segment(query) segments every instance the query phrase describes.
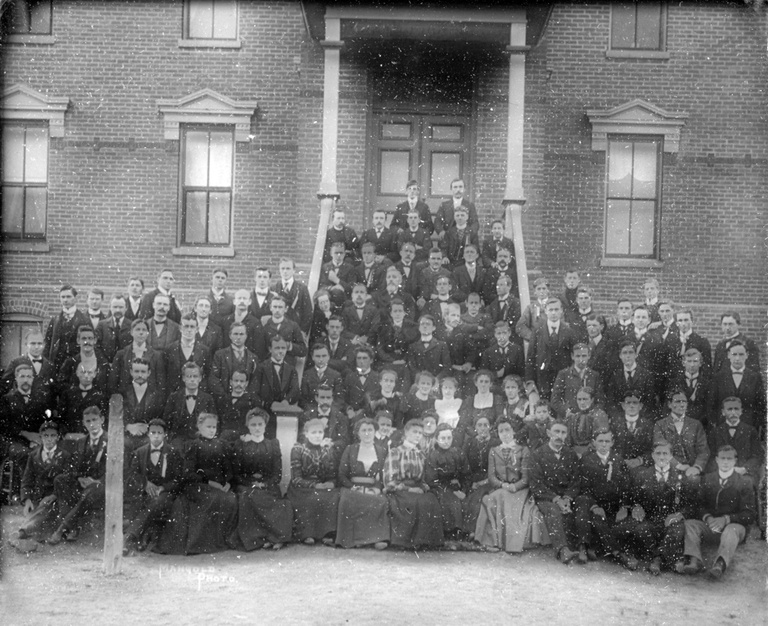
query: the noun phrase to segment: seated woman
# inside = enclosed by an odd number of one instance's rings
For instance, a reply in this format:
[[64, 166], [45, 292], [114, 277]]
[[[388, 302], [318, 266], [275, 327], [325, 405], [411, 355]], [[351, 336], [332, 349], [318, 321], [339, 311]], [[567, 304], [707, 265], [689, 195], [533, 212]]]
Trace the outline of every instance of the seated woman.
[[245, 421], [249, 434], [243, 435], [234, 443], [235, 489], [238, 500], [238, 515], [237, 534], [245, 550], [264, 548], [280, 549], [291, 540], [293, 521], [293, 512], [290, 502], [282, 497], [279, 484], [282, 476], [282, 459], [279, 441], [275, 439], [265, 439], [264, 433], [270, 417], [268, 413], [259, 407], [248, 411]]
[[389, 508], [388, 499], [382, 492], [383, 488], [382, 475], [388, 449], [375, 443], [376, 426], [374, 420], [364, 417], [355, 424], [355, 434], [360, 442], [350, 445], [345, 449], [340, 462], [338, 479], [341, 486], [338, 510], [336, 544], [345, 548], [351, 548], [372, 545], [380, 551], [386, 548], [390, 537]]
[[440, 383], [441, 397], [435, 400], [434, 407], [439, 417], [438, 424], [448, 424], [453, 430], [457, 427], [460, 417], [459, 413], [462, 403], [461, 399], [455, 397], [458, 385], [456, 380], [453, 376], [449, 376], [442, 379]]
[[593, 433], [600, 429], [609, 429], [610, 425], [607, 414], [601, 409], [594, 405], [594, 390], [588, 386], [584, 386], [577, 391], [576, 398], [578, 413], [568, 409], [566, 413], [566, 419], [568, 426], [568, 439], [567, 443], [580, 457], [592, 447]]
[[497, 417], [501, 414], [504, 402], [501, 397], [492, 393], [491, 389], [493, 374], [487, 370], [479, 370], [474, 376], [474, 381], [477, 392], [473, 395], [469, 395], [463, 400], [460, 412], [460, 420], [454, 433], [455, 445], [461, 449], [464, 444], [465, 439], [472, 436], [473, 426], [478, 417], [486, 417], [490, 424], [495, 424]]
[[329, 440], [324, 440], [324, 422], [318, 418], [311, 418], [303, 425], [304, 440], [296, 443], [291, 452], [291, 480], [287, 495], [294, 509], [294, 523], [296, 539], [312, 546], [318, 539], [327, 545], [333, 545], [334, 541], [332, 537], [336, 530], [338, 513], [339, 491], [336, 487], [338, 465], [334, 447]]
[[474, 536], [477, 520], [481, 507], [483, 497], [495, 489], [488, 481], [488, 461], [491, 448], [498, 445], [499, 441], [492, 430], [488, 417], [480, 416], [475, 420], [473, 436], [466, 438], [464, 442], [463, 454], [467, 464], [467, 497], [463, 504], [463, 530], [470, 538]]
[[[440, 503], [444, 536], [450, 540], [457, 540], [462, 538], [463, 518], [462, 504], [466, 497], [465, 486], [467, 471], [465, 460], [460, 450], [452, 447], [453, 440], [452, 429], [448, 424], [442, 424], [437, 427], [436, 444], [433, 450], [426, 457], [425, 481]], [[448, 546], [455, 551], [456, 545], [451, 541]]]
[[[187, 484], [182, 497], [177, 499], [172, 512], [173, 521], [165, 526], [158, 551], [164, 552], [190, 554], [211, 553], [237, 547], [232, 539], [237, 527], [237, 497], [229, 490], [232, 477], [231, 450], [227, 444], [216, 437], [218, 417], [210, 413], [201, 413], [197, 420], [198, 433], [196, 439], [189, 442], [184, 455], [185, 472]], [[182, 515], [178, 509], [179, 502], [184, 507]]]
[[549, 544], [549, 539], [541, 517], [533, 501], [529, 496], [528, 479], [530, 453], [527, 447], [522, 446], [516, 441], [513, 421], [503, 418], [498, 422], [497, 429], [502, 443], [491, 450], [488, 467], [488, 479], [494, 491], [483, 498], [475, 532], [475, 540], [491, 551], [521, 552], [525, 548], [537, 544]]
[[512, 374], [505, 377], [502, 383], [505, 398], [505, 402], [503, 403], [501, 415], [511, 421], [522, 423], [533, 420], [533, 407], [526, 397], [523, 380], [520, 376]]
[[379, 383], [380, 389], [372, 392], [368, 398], [369, 410], [369, 415], [376, 415], [379, 411], [384, 410], [388, 411], [392, 415], [394, 428], [402, 428], [404, 421], [403, 417], [405, 406], [404, 396], [399, 392], [395, 391], [397, 385], [398, 379], [397, 373], [392, 369], [383, 369], [379, 374]]
[[422, 426], [420, 420], [409, 420], [404, 427], [404, 439], [401, 444], [391, 449], [384, 468], [384, 482], [389, 501], [391, 529], [391, 544], [408, 548], [439, 547], [443, 541], [442, 520], [439, 502], [424, 481], [425, 456], [419, 446], [422, 436]]

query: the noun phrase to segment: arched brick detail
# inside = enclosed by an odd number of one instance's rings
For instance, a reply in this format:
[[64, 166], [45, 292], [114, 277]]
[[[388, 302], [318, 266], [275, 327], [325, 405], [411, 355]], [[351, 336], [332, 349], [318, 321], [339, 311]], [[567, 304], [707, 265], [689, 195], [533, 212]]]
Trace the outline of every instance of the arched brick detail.
[[47, 319], [51, 314], [47, 305], [40, 301], [17, 297], [15, 298], [9, 298], [0, 303], [0, 315], [23, 314], [32, 315], [38, 317], [43, 321]]

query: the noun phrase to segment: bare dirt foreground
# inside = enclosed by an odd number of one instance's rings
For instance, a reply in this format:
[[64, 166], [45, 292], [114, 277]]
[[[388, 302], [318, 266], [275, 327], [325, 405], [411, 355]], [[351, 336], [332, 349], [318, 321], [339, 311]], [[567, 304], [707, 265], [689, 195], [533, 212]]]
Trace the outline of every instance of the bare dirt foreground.
[[[759, 539], [752, 538], [738, 550], [735, 564], [719, 584], [704, 577], [683, 577], [666, 572], [656, 579], [644, 572], [628, 572], [608, 562], [564, 566], [553, 559], [550, 550], [542, 549], [516, 555], [457, 552], [416, 553], [399, 551], [346, 550], [321, 547], [291, 546], [279, 552], [266, 551], [185, 557], [170, 557], [146, 553], [124, 560], [124, 574], [108, 579], [102, 574], [101, 541], [92, 535], [72, 544], [42, 546], [27, 555], [3, 543], [3, 575], [0, 581], [0, 625], [91, 624], [282, 624], [479, 624], [502, 623], [555, 624], [625, 624], [728, 625], [764, 624], [768, 623], [766, 584], [768, 549]], [[19, 506], [4, 511], [3, 536], [7, 538], [20, 520]]]

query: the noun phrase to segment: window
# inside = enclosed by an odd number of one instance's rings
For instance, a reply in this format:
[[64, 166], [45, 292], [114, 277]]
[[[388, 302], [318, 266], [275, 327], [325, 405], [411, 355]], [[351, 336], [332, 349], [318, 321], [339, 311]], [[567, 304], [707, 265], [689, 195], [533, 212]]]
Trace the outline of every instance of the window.
[[181, 245], [196, 245], [229, 246], [231, 242], [231, 224], [234, 153], [234, 141], [233, 130], [221, 128], [209, 129], [191, 126], [183, 129], [183, 152], [181, 182]]
[[634, 2], [618, 2], [611, 5], [610, 43], [608, 52], [608, 56], [631, 57], [668, 58], [665, 33], [666, 29], [666, 6], [664, 2], [638, 1]]
[[236, 0], [188, 0], [184, 3], [183, 20], [183, 35], [179, 45], [186, 46], [207, 46], [214, 45], [220, 47], [239, 47], [238, 34], [238, 9]]
[[52, 0], [13, 0], [5, 10], [3, 17], [3, 32], [13, 35], [50, 35], [52, 31]]
[[5, 239], [45, 239], [48, 189], [48, 129], [46, 125], [27, 123], [7, 123], [2, 126], [2, 234]]
[[661, 165], [663, 138], [630, 137], [626, 138], [611, 136], [608, 140], [605, 215], [605, 239], [604, 248], [606, 257], [625, 257], [654, 259], [658, 257], [658, 227], [660, 219]]
[[33, 330], [42, 331], [42, 322], [41, 318], [37, 316], [20, 313], [5, 315], [0, 320], [0, 368], [5, 369], [13, 359], [15, 359], [25, 352], [24, 339], [28, 331]]

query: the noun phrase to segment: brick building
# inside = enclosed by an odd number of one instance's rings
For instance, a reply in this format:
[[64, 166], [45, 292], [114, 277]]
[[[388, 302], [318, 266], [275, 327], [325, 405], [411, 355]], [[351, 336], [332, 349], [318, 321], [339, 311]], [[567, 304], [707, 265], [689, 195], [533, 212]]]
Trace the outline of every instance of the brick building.
[[640, 299], [643, 279], [656, 276], [665, 295], [694, 309], [699, 330], [715, 342], [719, 335], [719, 313], [733, 307], [741, 313], [745, 332], [762, 338], [768, 289], [765, 246], [768, 148], [768, 112], [765, 11], [736, 3], [488, 3], [483, 7], [446, 3], [413, 9], [385, 1], [373, 7], [339, 2], [17, 0], [3, 3], [3, 361], [18, 351], [21, 331], [57, 311], [57, 285], [99, 286], [108, 293], [124, 289], [129, 275], [141, 275], [149, 288], [161, 267], [172, 268], [185, 306], [208, 287], [212, 267], [228, 267], [231, 287], [252, 286], [253, 269], [289, 252], [308, 271], [321, 218], [338, 198], [357, 232], [368, 225], [375, 206], [391, 210], [402, 200], [405, 181], [416, 177], [433, 211], [448, 196], [450, 179], [461, 175], [479, 212], [483, 234], [507, 206], [521, 219], [528, 271], [558, 280], [567, 266], [581, 267], [602, 311], [612, 312], [619, 293]]

